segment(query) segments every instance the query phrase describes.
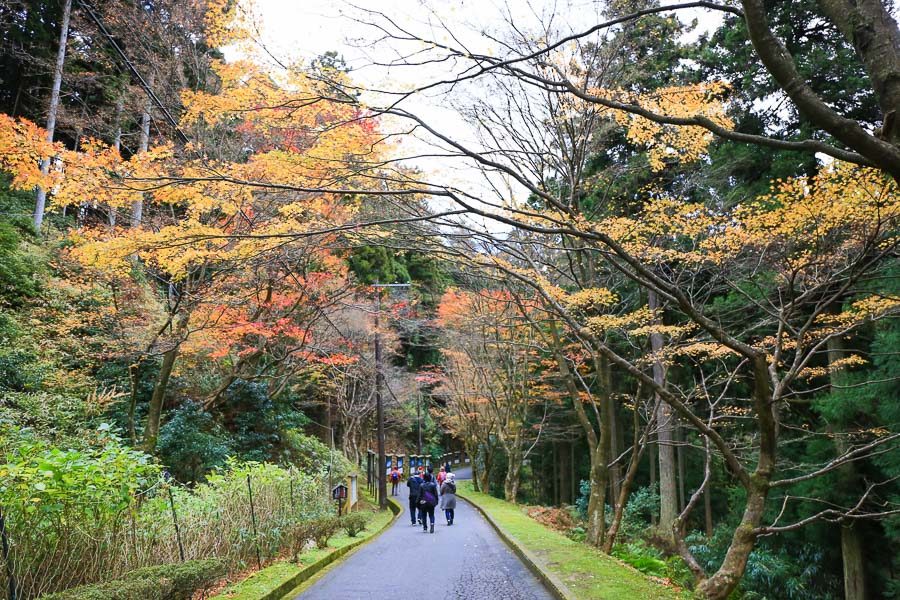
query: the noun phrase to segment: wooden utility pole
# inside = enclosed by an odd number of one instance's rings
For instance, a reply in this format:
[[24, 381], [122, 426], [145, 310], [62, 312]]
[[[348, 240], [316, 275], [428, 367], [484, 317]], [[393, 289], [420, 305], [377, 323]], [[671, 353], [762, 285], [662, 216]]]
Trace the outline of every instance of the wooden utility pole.
[[376, 382], [375, 391], [377, 427], [377, 442], [378, 462], [376, 467], [378, 471], [378, 493], [379, 505], [381, 509], [387, 508], [387, 493], [385, 467], [386, 463], [384, 422], [382, 388], [383, 382], [382, 359], [380, 332], [380, 313], [381, 307], [380, 290], [376, 284], [375, 340], [374, 347], [376, 370]]
[[375, 391], [377, 428], [378, 476], [378, 496], [380, 508], [385, 509], [388, 504], [387, 496], [386, 473], [385, 431], [384, 422], [383, 397], [382, 391], [384, 383], [383, 365], [380, 330], [381, 294], [381, 288], [410, 287], [410, 284], [376, 284], [372, 285], [376, 291], [375, 328], [374, 348], [376, 372]]
[[417, 424], [418, 434], [417, 449], [417, 453], [420, 457], [422, 454], [422, 426], [421, 415], [422, 395], [420, 390], [417, 396]]

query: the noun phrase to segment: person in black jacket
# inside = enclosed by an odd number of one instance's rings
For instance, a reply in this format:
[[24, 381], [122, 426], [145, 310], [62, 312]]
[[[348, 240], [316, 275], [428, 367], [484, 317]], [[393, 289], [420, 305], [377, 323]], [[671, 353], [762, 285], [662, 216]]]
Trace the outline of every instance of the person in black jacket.
[[419, 503], [420, 487], [424, 482], [421, 476], [417, 472], [413, 471], [407, 483], [409, 490], [408, 501], [411, 523], [413, 525], [422, 522], [422, 516], [419, 510]]
[[424, 477], [424, 483], [420, 486], [419, 503], [423, 528], [424, 531], [428, 531], [428, 521], [430, 517], [430, 532], [434, 534], [435, 514], [435, 508], [438, 503], [438, 489], [431, 473], [426, 473]]

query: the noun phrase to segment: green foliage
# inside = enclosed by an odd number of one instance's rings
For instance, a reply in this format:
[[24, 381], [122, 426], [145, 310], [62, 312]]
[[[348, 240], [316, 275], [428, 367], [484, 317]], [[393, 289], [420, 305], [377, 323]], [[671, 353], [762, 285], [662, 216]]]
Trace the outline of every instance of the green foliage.
[[297, 430], [288, 430], [283, 435], [282, 441], [284, 445], [285, 461], [306, 472], [315, 473], [323, 477], [328, 473], [329, 468], [333, 467], [332, 479], [336, 480], [357, 471], [351, 462], [337, 449], [333, 449], [314, 436], [307, 435]]
[[314, 539], [317, 547], [322, 550], [327, 547], [329, 539], [341, 528], [341, 522], [339, 518], [335, 516], [323, 516], [311, 522], [312, 539]]
[[661, 553], [656, 549], [641, 543], [630, 542], [625, 544], [617, 544], [613, 550], [612, 555], [642, 572], [651, 575], [662, 577], [666, 575], [668, 566]]
[[57, 593], [41, 596], [42, 600], [168, 600], [171, 596], [173, 589], [172, 582], [166, 579], [159, 580], [141, 579], [134, 580], [117, 580], [104, 583], [76, 587]]
[[579, 542], [584, 542], [586, 539], [586, 529], [581, 526], [577, 526], [572, 528], [566, 532], [566, 537], [574, 541]]
[[161, 428], [157, 444], [157, 451], [161, 460], [175, 477], [182, 481], [201, 481], [207, 471], [224, 465], [229, 455], [229, 446], [221, 429], [214, 421], [212, 416], [197, 403], [188, 400], [172, 412], [170, 418]]
[[204, 559], [147, 567], [130, 572], [118, 580], [97, 584], [77, 587], [42, 597], [49, 600], [190, 600], [197, 591], [206, 590], [219, 579], [225, 575], [225, 565], [223, 561], [215, 559]]
[[[840, 581], [825, 569], [823, 548], [806, 545], [776, 549], [761, 541], [750, 555], [744, 576], [738, 589], [746, 599], [759, 600], [766, 598], [783, 598], [787, 600], [819, 600], [839, 597]], [[690, 550], [707, 572], [713, 572], [723, 561], [730, 541], [732, 530], [724, 526], [719, 526], [710, 540], [696, 531], [687, 537]]]
[[345, 531], [349, 537], [356, 537], [361, 532], [365, 530], [369, 522], [369, 515], [359, 512], [346, 515], [341, 518], [341, 526]]
[[26, 243], [34, 237], [34, 232], [27, 215], [32, 207], [33, 199], [32, 195], [24, 192], [11, 192], [8, 188], [9, 180], [7, 176], [0, 174], [0, 307], [20, 307], [26, 300], [37, 295], [40, 290], [40, 277], [43, 267], [40, 248]]
[[410, 275], [405, 265], [398, 255], [391, 250], [383, 246], [363, 246], [353, 249], [347, 258], [349, 268], [362, 284], [409, 282]]
[[232, 383], [225, 392], [224, 401], [219, 410], [219, 422], [231, 435], [230, 447], [236, 456], [243, 460], [260, 462], [267, 461], [283, 461], [283, 453], [288, 450], [283, 446], [283, 432], [302, 426], [308, 421], [303, 414], [295, 409], [287, 398], [272, 399], [266, 382], [252, 382], [239, 379]]
[[173, 600], [189, 600], [197, 590], [206, 590], [211, 585], [226, 574], [226, 563], [219, 559], [202, 559], [177, 563], [147, 567], [130, 572], [123, 579], [127, 581], [147, 581], [158, 582], [171, 581], [172, 591], [169, 597]]
[[0, 469], [0, 501], [8, 511], [31, 516], [30, 525], [32, 534], [45, 527], [48, 537], [59, 520], [71, 518], [71, 510], [77, 510], [94, 522], [116, 518], [121, 510], [129, 506], [136, 491], [146, 487], [157, 478], [159, 470], [150, 457], [143, 453], [126, 447], [113, 437], [109, 437], [103, 447], [64, 450], [40, 440], [29, 440], [27, 436], [11, 432], [0, 438], [4, 464]]

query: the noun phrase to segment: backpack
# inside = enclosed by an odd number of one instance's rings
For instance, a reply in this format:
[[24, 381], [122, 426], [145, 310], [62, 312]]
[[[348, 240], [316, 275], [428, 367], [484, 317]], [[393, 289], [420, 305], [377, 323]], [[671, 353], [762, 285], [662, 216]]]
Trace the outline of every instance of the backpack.
[[437, 505], [437, 499], [432, 491], [429, 485], [429, 488], [423, 488], [421, 495], [420, 504], [424, 504], [429, 506], [433, 506]]
[[396, 471], [392, 471], [390, 476], [391, 482], [395, 482], [399, 481], [399, 473]]

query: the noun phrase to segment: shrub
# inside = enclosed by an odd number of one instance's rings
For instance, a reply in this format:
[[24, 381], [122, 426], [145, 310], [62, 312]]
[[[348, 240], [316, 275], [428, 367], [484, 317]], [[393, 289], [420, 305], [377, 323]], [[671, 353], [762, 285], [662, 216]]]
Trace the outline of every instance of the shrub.
[[352, 513], [345, 516], [341, 519], [341, 525], [349, 537], [356, 537], [361, 532], [365, 530], [369, 521], [369, 516], [363, 513]]
[[295, 523], [289, 530], [288, 536], [287, 536], [294, 562], [299, 562], [299, 556], [304, 550], [307, 544], [310, 540], [314, 540], [315, 536], [315, 527], [313, 521], [305, 521], [303, 522]]
[[586, 531], [584, 527], [580, 526], [577, 526], [570, 529], [566, 532], [566, 537], [574, 541], [579, 542], [584, 542], [586, 539]]
[[98, 584], [77, 587], [53, 594], [42, 596], [42, 600], [168, 600], [171, 596], [173, 588], [171, 580], [134, 579], [136, 580], [121, 580]]
[[142, 568], [128, 573], [123, 579], [127, 581], [152, 581], [158, 584], [162, 582], [171, 582], [171, 592], [165, 596], [172, 600], [190, 600], [196, 590], [205, 590], [226, 574], [226, 565], [224, 561], [219, 559], [199, 559], [179, 563], [154, 566]]
[[160, 430], [157, 446], [157, 452], [172, 474], [181, 481], [200, 481], [205, 473], [213, 468], [224, 466], [229, 454], [229, 447], [220, 429], [214, 422], [212, 416], [197, 403], [192, 401], [187, 401], [173, 411], [169, 419]]
[[340, 528], [341, 524], [337, 517], [323, 517], [312, 521], [312, 526], [313, 537], [318, 548], [322, 549], [326, 548], [329, 540]]
[[617, 558], [646, 574], [661, 577], [667, 576], [668, 572], [668, 565], [661, 557], [660, 552], [656, 549], [643, 544], [634, 542], [635, 543], [619, 544], [614, 547], [612, 554]]

